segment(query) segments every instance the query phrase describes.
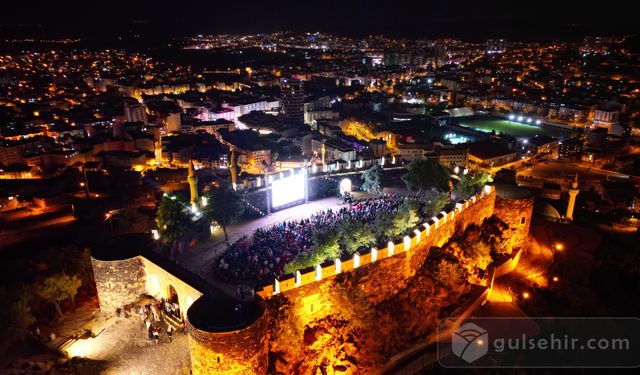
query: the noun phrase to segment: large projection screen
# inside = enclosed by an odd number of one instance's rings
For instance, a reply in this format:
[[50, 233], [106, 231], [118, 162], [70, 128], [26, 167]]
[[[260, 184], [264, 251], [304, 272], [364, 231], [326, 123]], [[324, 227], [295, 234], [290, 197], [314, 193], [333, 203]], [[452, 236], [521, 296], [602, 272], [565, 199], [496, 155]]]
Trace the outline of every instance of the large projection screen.
[[277, 208], [297, 201], [304, 200], [305, 196], [305, 174], [300, 172], [290, 176], [274, 180], [271, 183], [271, 202], [272, 208]]

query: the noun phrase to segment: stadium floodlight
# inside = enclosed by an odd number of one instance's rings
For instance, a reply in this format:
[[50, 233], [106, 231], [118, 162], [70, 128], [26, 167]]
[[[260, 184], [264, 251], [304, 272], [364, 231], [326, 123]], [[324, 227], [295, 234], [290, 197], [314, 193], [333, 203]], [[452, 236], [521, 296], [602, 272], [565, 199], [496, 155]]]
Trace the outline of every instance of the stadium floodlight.
[[527, 123], [531, 123], [532, 121], [532, 119], [531, 118], [527, 118]]
[[523, 122], [523, 116], [518, 116], [517, 121], [521, 122], [522, 120]]
[[513, 121], [515, 118], [515, 116], [514, 115], [510, 115], [509, 118], [509, 120]]
[[524, 139], [523, 142], [524, 144], [528, 144], [528, 140], [526, 139]]
[[535, 124], [536, 122], [536, 125], [540, 125], [541, 124], [541, 120], [536, 120]]

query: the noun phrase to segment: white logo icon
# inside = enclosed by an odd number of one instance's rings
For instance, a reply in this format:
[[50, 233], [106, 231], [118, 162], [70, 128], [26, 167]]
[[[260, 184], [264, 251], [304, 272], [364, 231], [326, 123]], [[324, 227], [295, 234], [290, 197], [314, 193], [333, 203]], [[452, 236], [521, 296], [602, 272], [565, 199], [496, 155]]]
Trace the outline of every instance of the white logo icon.
[[473, 323], [466, 323], [452, 333], [452, 353], [468, 363], [472, 363], [483, 356], [487, 354], [488, 350], [489, 339], [487, 331]]

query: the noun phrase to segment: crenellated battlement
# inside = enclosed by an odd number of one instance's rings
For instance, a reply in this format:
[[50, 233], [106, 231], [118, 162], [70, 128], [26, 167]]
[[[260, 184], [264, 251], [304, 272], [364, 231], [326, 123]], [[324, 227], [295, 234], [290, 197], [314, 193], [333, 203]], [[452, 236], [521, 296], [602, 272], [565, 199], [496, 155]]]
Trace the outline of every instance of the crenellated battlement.
[[[403, 255], [411, 262], [418, 251], [427, 251], [434, 246], [441, 246], [449, 240], [459, 226], [463, 230], [471, 222], [478, 219], [465, 217], [470, 208], [483, 202], [491, 201], [491, 208], [488, 215], [483, 215], [482, 219], [489, 216], [493, 213], [493, 204], [495, 200], [495, 187], [486, 184], [481, 193], [473, 196], [468, 200], [459, 201], [451, 210], [441, 212], [413, 230], [411, 234], [377, 247], [373, 247], [367, 251], [353, 254], [329, 261], [276, 278], [274, 281], [259, 288], [256, 293], [266, 299], [278, 294], [283, 293], [333, 277], [341, 273], [347, 272], [379, 262], [386, 258], [397, 257]], [[409, 276], [415, 272], [416, 266], [407, 270]], [[427, 258], [424, 253], [421, 259]]]

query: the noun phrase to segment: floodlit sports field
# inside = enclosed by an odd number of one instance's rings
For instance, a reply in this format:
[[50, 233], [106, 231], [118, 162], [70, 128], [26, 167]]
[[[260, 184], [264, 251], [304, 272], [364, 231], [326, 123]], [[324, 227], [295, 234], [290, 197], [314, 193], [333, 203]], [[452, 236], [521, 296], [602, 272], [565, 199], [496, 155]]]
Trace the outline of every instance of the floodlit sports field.
[[494, 118], [495, 119], [479, 118], [469, 118], [467, 119], [461, 119], [457, 122], [462, 126], [472, 128], [476, 130], [489, 133], [493, 130], [497, 133], [505, 133], [518, 138], [528, 138], [539, 134], [543, 134], [555, 137], [561, 139], [567, 138], [570, 134], [570, 131], [557, 128], [524, 124], [518, 122]]

